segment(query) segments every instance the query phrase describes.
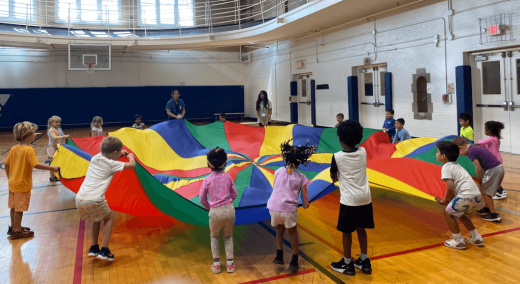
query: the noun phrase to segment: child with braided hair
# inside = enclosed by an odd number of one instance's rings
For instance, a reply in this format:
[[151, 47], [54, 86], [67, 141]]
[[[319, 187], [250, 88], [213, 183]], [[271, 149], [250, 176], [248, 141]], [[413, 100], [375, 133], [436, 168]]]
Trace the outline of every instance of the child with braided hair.
[[293, 252], [292, 259], [289, 265], [290, 270], [296, 270], [299, 268], [298, 261], [299, 244], [297, 228], [297, 219], [298, 197], [301, 190], [302, 194], [302, 201], [304, 208], [308, 208], [307, 185], [308, 181], [305, 175], [298, 171], [299, 164], [309, 164], [308, 160], [315, 151], [315, 146], [292, 146], [289, 144], [292, 139], [281, 144], [282, 157], [285, 162], [285, 166], [276, 170], [274, 176], [273, 192], [267, 204], [271, 217], [271, 224], [273, 227], [277, 226], [276, 242], [277, 250], [277, 255], [273, 262], [277, 264], [283, 265], [283, 244], [285, 229], [289, 231], [290, 240]]

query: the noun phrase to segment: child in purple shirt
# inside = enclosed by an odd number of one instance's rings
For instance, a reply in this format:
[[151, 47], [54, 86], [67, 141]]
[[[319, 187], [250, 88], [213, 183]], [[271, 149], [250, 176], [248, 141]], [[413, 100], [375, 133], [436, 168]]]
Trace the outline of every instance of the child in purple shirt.
[[308, 163], [308, 160], [315, 150], [315, 146], [308, 147], [306, 146], [290, 146], [290, 140], [281, 144], [282, 156], [286, 164], [285, 166], [276, 170], [272, 194], [267, 204], [271, 217], [271, 226], [277, 226], [276, 242], [277, 250], [277, 255], [273, 262], [277, 264], [283, 265], [283, 244], [285, 229], [288, 228], [293, 255], [289, 267], [292, 271], [299, 269], [298, 260], [298, 248], [299, 244], [296, 223], [297, 225], [297, 219], [298, 197], [301, 190], [302, 192], [302, 203], [306, 209], [308, 206], [307, 186], [308, 181], [305, 175], [301, 173], [297, 170], [299, 165]]
[[201, 187], [199, 196], [200, 202], [205, 208], [209, 210], [209, 223], [211, 238], [211, 246], [213, 258], [213, 263], [211, 268], [214, 273], [220, 273], [221, 269], [219, 245], [220, 239], [220, 232], [223, 227], [223, 234], [227, 261], [226, 265], [228, 274], [234, 272], [235, 268], [233, 261], [233, 242], [232, 233], [235, 220], [235, 210], [232, 202], [237, 198], [237, 191], [231, 177], [223, 171], [227, 162], [227, 155], [224, 149], [218, 147], [207, 153], [207, 162], [212, 171], [210, 175], [204, 179]]
[[478, 145], [470, 145], [464, 137], [457, 137], [452, 139], [452, 142], [456, 144], [459, 147], [460, 155], [465, 155], [472, 160], [475, 166], [480, 191], [487, 206], [476, 212], [481, 215], [483, 220], [493, 222], [501, 222], [502, 220], [498, 212], [496, 211], [492, 197], [496, 195], [497, 191], [501, 186], [505, 173], [503, 167], [496, 157], [492, 153], [482, 146]]

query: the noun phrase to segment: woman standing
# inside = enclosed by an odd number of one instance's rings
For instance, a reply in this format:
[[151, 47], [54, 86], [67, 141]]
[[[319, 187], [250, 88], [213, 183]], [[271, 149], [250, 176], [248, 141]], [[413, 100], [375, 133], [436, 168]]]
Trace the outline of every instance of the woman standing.
[[178, 98], [181, 96], [178, 90], [174, 90], [171, 94], [171, 98], [168, 102], [166, 106], [166, 110], [168, 117], [168, 119], [183, 119], [185, 115], [186, 110], [185, 109], [185, 104], [183, 100]]
[[257, 121], [260, 127], [266, 127], [267, 125], [271, 125], [272, 107], [271, 103], [268, 99], [268, 96], [266, 91], [262, 90], [259, 94], [256, 103], [256, 107], [255, 107], [258, 120], [259, 121]]

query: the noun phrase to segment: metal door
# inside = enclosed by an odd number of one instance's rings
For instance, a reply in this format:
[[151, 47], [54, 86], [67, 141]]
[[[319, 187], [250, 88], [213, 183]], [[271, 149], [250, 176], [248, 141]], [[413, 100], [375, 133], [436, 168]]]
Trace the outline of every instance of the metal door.
[[306, 74], [302, 75], [297, 75], [298, 89], [298, 123], [307, 126], [311, 126], [311, 88], [310, 84], [312, 79], [310, 74]]
[[359, 96], [359, 116], [361, 125], [366, 128], [381, 129], [385, 118], [385, 108], [384, 104], [385, 98], [385, 86], [384, 75], [386, 72], [386, 66], [375, 66], [373, 67], [364, 67], [358, 68], [358, 83], [359, 88], [358, 92]]

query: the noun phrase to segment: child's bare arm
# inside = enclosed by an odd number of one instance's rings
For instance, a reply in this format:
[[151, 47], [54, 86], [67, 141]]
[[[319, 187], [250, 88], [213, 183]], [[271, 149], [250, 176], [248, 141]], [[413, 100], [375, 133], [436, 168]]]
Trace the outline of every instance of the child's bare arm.
[[45, 170], [49, 170], [53, 172], [58, 172], [60, 168], [61, 167], [55, 166], [48, 166], [44, 164], [39, 164], [35, 166], [36, 169]]
[[136, 164], [135, 159], [135, 155], [132, 153], [131, 153], [127, 155], [129, 161], [125, 163], [124, 164], [124, 169], [131, 169], [135, 168]]
[[9, 179], [9, 166], [10, 168], [9, 164], [4, 164], [5, 171], [8, 179]]
[[304, 204], [302, 204], [304, 208], [308, 208], [310, 204], [309, 205], [308, 195], [307, 184], [305, 184], [302, 189], [303, 193], [302, 200], [303, 198], [302, 203]]
[[454, 197], [455, 196], [454, 191], [454, 183], [452, 179], [447, 179], [446, 181], [445, 179], [446, 185], [446, 191], [445, 196], [443, 202], [444, 204], [448, 204]]
[[330, 176], [333, 182], [334, 183], [338, 181], [338, 174], [336, 173], [331, 173]]
[[472, 160], [473, 163], [474, 164], [477, 175], [477, 178], [479, 182], [479, 184], [482, 184], [482, 180], [483, 176], [482, 172], [483, 172], [482, 168], [478, 160], [479, 159], [476, 159]]

